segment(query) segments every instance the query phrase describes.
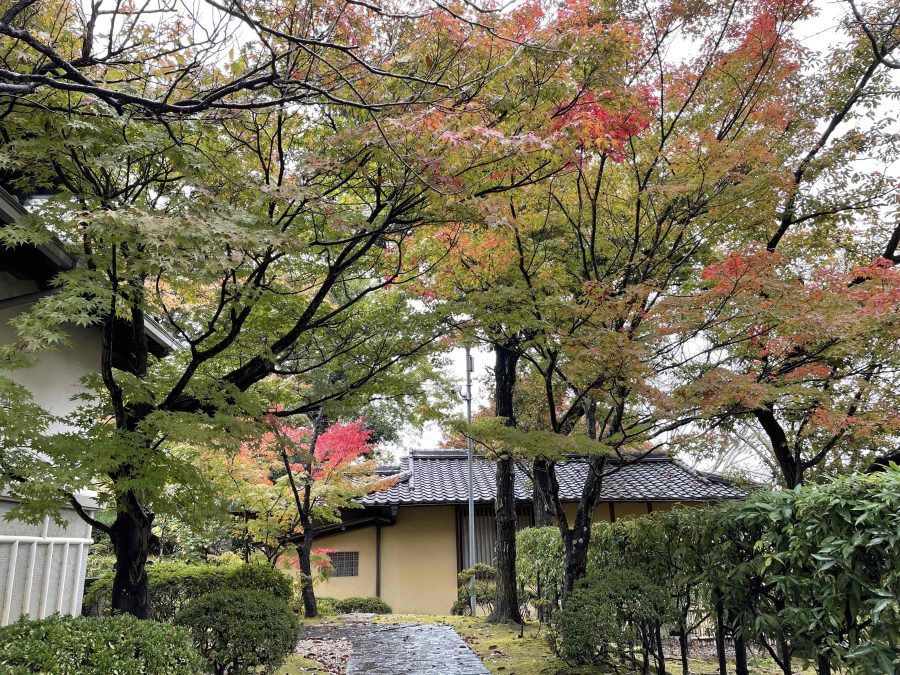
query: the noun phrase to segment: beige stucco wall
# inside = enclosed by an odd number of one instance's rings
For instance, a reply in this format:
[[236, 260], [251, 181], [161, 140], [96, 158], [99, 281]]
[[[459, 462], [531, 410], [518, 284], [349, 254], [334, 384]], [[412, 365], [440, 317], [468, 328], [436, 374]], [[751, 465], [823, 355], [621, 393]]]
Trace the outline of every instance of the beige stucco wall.
[[374, 526], [361, 529], [352, 530], [318, 538], [314, 541], [314, 549], [329, 549], [341, 552], [359, 552], [359, 575], [355, 577], [333, 577], [329, 580], [321, 583], [316, 588], [316, 595], [342, 599], [350, 597], [366, 597], [375, 595], [376, 583], [376, 530]]
[[[648, 514], [647, 502], [616, 502], [613, 507], [615, 513], [616, 519], [633, 517]], [[603, 502], [595, 509], [594, 522], [612, 522], [610, 504], [607, 502]], [[574, 521], [577, 505], [576, 503], [564, 503], [563, 508], [570, 526]], [[665, 503], [653, 502], [653, 510], [663, 510], [668, 507]]]
[[382, 597], [395, 611], [434, 614], [448, 614], [456, 597], [457, 556], [456, 543], [456, 518], [454, 506], [399, 508], [396, 525], [382, 529]]
[[[457, 554], [455, 506], [408, 507], [399, 507], [396, 524], [382, 528], [382, 559], [381, 596], [397, 613], [448, 614], [456, 598]], [[359, 552], [359, 576], [334, 578], [317, 586], [317, 595], [341, 598], [356, 596], [374, 596], [376, 592], [376, 528], [372, 526], [363, 529], [346, 531], [316, 538], [315, 548]], [[616, 519], [635, 517], [649, 512], [646, 502], [620, 503], [614, 505]], [[595, 513], [595, 522], [611, 520], [609, 503], [601, 503]], [[571, 523], [577, 505], [566, 503], [564, 508]], [[673, 508], [672, 503], [653, 502], [653, 511]]]
[[[448, 614], [456, 597], [457, 554], [455, 506], [418, 507], [400, 507], [395, 525], [382, 527], [381, 597], [398, 613]], [[376, 592], [376, 528], [372, 527], [337, 533], [316, 539], [315, 548], [359, 552], [359, 576], [333, 578], [318, 585], [316, 591], [319, 596], [328, 596], [340, 599], [355, 596], [374, 596]]]

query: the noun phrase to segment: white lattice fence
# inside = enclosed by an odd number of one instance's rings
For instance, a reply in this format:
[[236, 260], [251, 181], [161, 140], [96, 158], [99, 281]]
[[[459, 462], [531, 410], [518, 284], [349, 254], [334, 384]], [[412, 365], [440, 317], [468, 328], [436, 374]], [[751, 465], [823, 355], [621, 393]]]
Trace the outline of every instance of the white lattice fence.
[[80, 615], [88, 550], [90, 543], [90, 527], [71, 510], [65, 510], [60, 514], [63, 525], [48, 517], [39, 525], [31, 525], [17, 520], [7, 520], [2, 517], [14, 506], [12, 502], [0, 499], [0, 625], [7, 625], [25, 614], [35, 618], [43, 618], [54, 613]]

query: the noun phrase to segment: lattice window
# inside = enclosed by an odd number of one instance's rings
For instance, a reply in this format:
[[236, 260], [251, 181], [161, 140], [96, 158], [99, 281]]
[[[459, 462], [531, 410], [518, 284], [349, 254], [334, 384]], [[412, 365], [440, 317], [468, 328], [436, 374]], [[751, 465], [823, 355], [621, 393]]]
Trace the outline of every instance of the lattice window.
[[334, 552], [329, 555], [333, 569], [332, 577], [351, 577], [358, 576], [359, 560], [359, 552]]

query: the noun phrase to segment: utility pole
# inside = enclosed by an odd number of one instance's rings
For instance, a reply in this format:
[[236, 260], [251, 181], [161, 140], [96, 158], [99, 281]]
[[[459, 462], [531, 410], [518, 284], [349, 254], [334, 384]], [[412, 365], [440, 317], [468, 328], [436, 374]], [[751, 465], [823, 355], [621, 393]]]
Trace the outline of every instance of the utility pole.
[[[473, 438], [467, 433], [468, 499], [468, 554], [470, 567], [475, 564], [475, 514], [473, 484]], [[472, 394], [471, 375], [474, 369], [474, 364], [469, 347], [465, 347], [466, 384], [466, 395], [465, 393], [467, 423], [471, 426], [472, 422]], [[474, 576], [470, 581], [470, 605], [472, 617], [476, 616], [476, 580]]]

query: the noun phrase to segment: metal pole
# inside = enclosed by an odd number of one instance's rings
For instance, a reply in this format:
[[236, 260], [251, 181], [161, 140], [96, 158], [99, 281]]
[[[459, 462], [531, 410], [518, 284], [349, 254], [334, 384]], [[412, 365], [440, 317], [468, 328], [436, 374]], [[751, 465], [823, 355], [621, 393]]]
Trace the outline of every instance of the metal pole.
[[[470, 567], [475, 564], [475, 514], [473, 484], [473, 438], [467, 434], [468, 496], [468, 554]], [[472, 359], [470, 355], [470, 350], [467, 346], [465, 350], [466, 368], [466, 411], [468, 424], [472, 425], [472, 397], [471, 374], [474, 369]], [[476, 589], [474, 575], [470, 582], [470, 605], [472, 616], [476, 616]]]

